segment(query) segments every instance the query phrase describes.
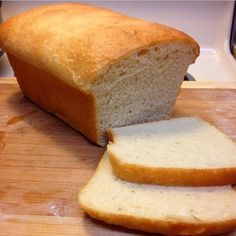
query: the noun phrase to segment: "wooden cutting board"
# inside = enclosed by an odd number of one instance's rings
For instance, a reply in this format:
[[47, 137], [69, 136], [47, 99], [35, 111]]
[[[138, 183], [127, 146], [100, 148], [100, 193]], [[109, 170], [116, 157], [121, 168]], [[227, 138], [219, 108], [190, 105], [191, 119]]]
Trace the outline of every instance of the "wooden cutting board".
[[[48, 114], [22, 96], [17, 84], [12, 80], [0, 84], [0, 235], [40, 236], [105, 235], [125, 235], [142, 234], [135, 231], [125, 229], [121, 227], [111, 226], [92, 219], [82, 212], [77, 203], [77, 195], [82, 186], [86, 183], [92, 175], [102, 154], [104, 149], [93, 144], [80, 134], [53, 116]], [[192, 115], [199, 116], [213, 124], [227, 134], [236, 142], [236, 89], [182, 89], [175, 107], [174, 116], [187, 116]]]

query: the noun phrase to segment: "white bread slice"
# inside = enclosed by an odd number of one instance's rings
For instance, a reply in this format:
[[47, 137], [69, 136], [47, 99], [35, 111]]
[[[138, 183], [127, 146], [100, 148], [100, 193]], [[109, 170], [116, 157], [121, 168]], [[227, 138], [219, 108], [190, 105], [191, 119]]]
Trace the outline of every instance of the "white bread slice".
[[214, 127], [199, 118], [191, 117], [184, 117], [156, 122], [129, 126], [121, 128], [110, 129], [108, 132], [111, 141], [107, 148], [111, 163], [115, 174], [122, 179], [133, 182], [146, 183], [154, 183], [164, 185], [189, 186], [211, 186], [232, 184], [236, 183], [236, 145], [230, 138]]
[[111, 224], [120, 225], [129, 228], [145, 231], [165, 234], [192, 235], [215, 234], [230, 231], [236, 228], [236, 190], [230, 186], [206, 187], [172, 187], [132, 183], [121, 180], [114, 175], [107, 154], [105, 153], [99, 164], [97, 169], [94, 175], [87, 185], [83, 188], [79, 195], [79, 201], [81, 208], [92, 217], [96, 218]]

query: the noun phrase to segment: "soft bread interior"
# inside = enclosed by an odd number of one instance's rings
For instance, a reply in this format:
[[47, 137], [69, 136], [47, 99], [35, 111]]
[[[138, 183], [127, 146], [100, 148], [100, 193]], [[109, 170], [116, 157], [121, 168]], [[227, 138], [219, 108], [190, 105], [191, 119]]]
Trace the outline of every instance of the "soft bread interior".
[[148, 48], [144, 48], [131, 54], [128, 58], [123, 59], [104, 71], [100, 79], [96, 81], [93, 87], [98, 105], [98, 127], [102, 135], [100, 143], [106, 144], [105, 130], [110, 127], [119, 127], [131, 124], [148, 121], [158, 120], [169, 117], [183, 79], [188, 67], [194, 60], [195, 56], [191, 45], [183, 43], [163, 43]]
[[213, 126], [204, 121], [199, 118], [191, 117], [183, 117], [168, 120], [143, 124], [128, 126], [124, 128], [118, 128], [111, 130], [114, 142], [108, 145], [108, 151], [122, 163], [126, 163], [136, 165], [143, 167], [158, 168], [179, 168], [179, 170], [188, 168], [193, 169], [211, 169], [232, 168], [236, 168], [236, 145], [230, 138]]

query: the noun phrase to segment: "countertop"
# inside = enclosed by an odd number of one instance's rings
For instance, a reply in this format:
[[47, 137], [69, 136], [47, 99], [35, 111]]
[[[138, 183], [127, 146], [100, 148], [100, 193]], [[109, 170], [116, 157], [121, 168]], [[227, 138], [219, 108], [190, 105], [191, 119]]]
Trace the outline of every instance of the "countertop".
[[[98, 162], [105, 149], [93, 144], [80, 134], [52, 115], [45, 112], [23, 96], [14, 78], [0, 78], [0, 85], [0, 202], [0, 235], [44, 236], [101, 235], [140, 235], [141, 233], [115, 226], [111, 226], [92, 219], [82, 212], [77, 203], [77, 196], [79, 191], [87, 182], [94, 172]], [[236, 141], [236, 83], [212, 83], [185, 82], [175, 105], [173, 116], [188, 116], [192, 115], [201, 117], [214, 125]]]

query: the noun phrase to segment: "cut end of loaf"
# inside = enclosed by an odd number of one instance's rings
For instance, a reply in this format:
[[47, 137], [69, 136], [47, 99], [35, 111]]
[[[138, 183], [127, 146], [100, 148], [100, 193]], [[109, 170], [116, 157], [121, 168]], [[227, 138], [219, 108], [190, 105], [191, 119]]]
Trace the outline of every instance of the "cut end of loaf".
[[128, 57], [120, 60], [102, 74], [100, 79], [96, 81], [93, 88], [96, 94], [96, 99], [98, 106], [98, 122], [99, 132], [101, 135], [99, 143], [104, 145], [108, 142], [105, 133], [107, 128], [116, 127], [120, 127], [132, 124], [165, 119], [169, 118], [174, 104], [182, 83], [185, 74], [189, 65], [194, 61], [196, 56], [190, 44], [183, 43], [165, 43], [159, 44], [138, 50], [133, 53]]

